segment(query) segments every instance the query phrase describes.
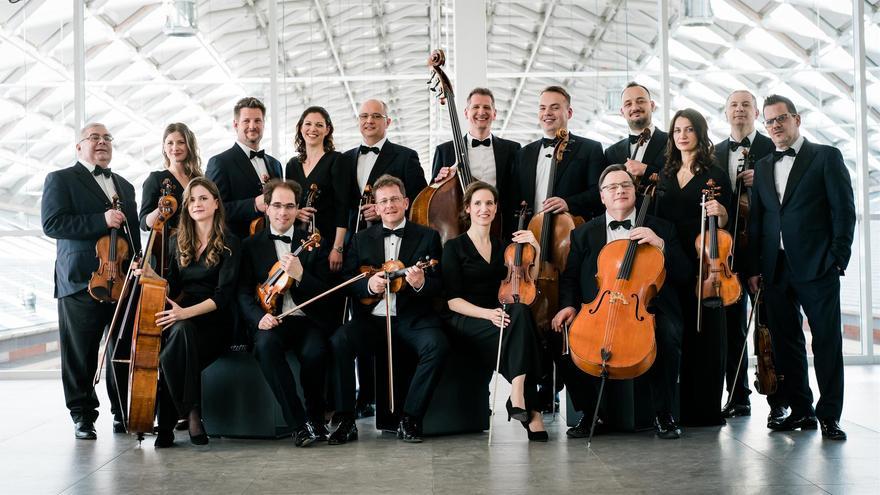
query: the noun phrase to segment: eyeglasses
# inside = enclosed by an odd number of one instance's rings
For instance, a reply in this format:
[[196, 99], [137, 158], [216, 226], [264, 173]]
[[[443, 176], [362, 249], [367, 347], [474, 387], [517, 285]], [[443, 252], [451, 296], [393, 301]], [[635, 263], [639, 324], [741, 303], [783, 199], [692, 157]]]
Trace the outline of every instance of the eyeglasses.
[[384, 207], [390, 204], [398, 204], [402, 202], [404, 198], [400, 196], [393, 196], [395, 197], [385, 198], [381, 199], [383, 200], [376, 201], [378, 205]]
[[609, 184], [606, 185], [601, 188], [603, 191], [610, 192], [615, 192], [620, 189], [628, 190], [634, 188], [634, 183], [631, 181], [625, 181], [625, 182]]
[[358, 119], [361, 121], [366, 121], [370, 119], [377, 120], [379, 120], [387, 118], [387, 116], [379, 113], [363, 113], [358, 115]]
[[82, 142], [88, 140], [93, 143], [97, 143], [102, 140], [109, 143], [113, 141], [114, 139], [112, 135], [108, 134], [101, 135], [97, 134], [92, 134], [80, 140]]
[[297, 208], [297, 205], [294, 203], [286, 203], [274, 202], [269, 204], [270, 207], [274, 209], [283, 209], [288, 211], [293, 210]]
[[793, 118], [797, 116], [797, 114], [784, 113], [774, 118], [764, 120], [764, 126], [768, 128], [773, 126], [774, 124], [778, 123], [783, 126], [789, 118]]

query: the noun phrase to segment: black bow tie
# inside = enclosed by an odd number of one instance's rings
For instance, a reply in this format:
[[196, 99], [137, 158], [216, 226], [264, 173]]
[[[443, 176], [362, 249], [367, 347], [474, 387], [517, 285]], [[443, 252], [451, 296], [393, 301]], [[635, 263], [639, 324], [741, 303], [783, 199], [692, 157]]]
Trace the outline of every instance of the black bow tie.
[[609, 226], [611, 230], [615, 230], [621, 227], [625, 228], [626, 230], [630, 230], [632, 225], [631, 226], [631, 221], [628, 219], [623, 221], [619, 221], [613, 220], [609, 222]]
[[636, 144], [639, 140], [641, 138], [641, 134], [635, 135], [630, 134], [629, 137], [629, 143], [632, 144]]
[[780, 160], [785, 156], [789, 156], [794, 157], [796, 156], [796, 152], [793, 148], [789, 148], [783, 151], [773, 151], [773, 161], [776, 162]]
[[483, 140], [473, 139], [472, 137], [471, 145], [472, 147], [483, 146], [490, 147], [491, 145], [491, 138], [487, 138]]
[[270, 233], [269, 238], [274, 241], [277, 240], [277, 241], [281, 241], [287, 244], [291, 244], [292, 240], [290, 236], [282, 235], [275, 235]]
[[550, 147], [554, 147], [556, 144], [556, 139], [554, 138], [542, 138], [541, 142], [542, 144], [542, 148]]
[[359, 153], [362, 154], [366, 154], [371, 152], [377, 154], [377, 156], [380, 152], [380, 149], [377, 147], [371, 147], [363, 145], [362, 144], [359, 148]]
[[253, 151], [252, 149], [250, 152], [250, 159], [252, 159], [256, 157], [263, 159], [265, 158], [265, 150]]
[[731, 152], [735, 152], [740, 147], [746, 148], [750, 148], [751, 143], [748, 137], [744, 137], [742, 141], [740, 142], [735, 141], [731, 140], [729, 142], [729, 148]]
[[92, 174], [95, 176], [102, 175], [107, 178], [111, 178], [112, 174], [111, 169], [109, 168], [103, 168], [99, 166], [95, 166], [94, 171], [93, 169]]
[[383, 227], [382, 232], [383, 230], [383, 237], [387, 237], [393, 235], [398, 236], [396, 237], [402, 238], [404, 233], [404, 228], [402, 227], [395, 229], [390, 229]]

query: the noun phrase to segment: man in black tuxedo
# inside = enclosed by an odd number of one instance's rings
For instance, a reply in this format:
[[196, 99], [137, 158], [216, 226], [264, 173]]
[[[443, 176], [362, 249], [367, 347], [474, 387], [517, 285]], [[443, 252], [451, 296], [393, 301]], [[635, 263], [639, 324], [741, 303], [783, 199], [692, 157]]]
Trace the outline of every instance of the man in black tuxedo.
[[[565, 324], [570, 324], [583, 304], [592, 302], [598, 293], [597, 278], [599, 253], [607, 243], [617, 240], [638, 240], [640, 244], [648, 244], [662, 250], [665, 259], [666, 281], [652, 303], [651, 311], [655, 314], [656, 360], [648, 372], [652, 393], [652, 401], [656, 415], [654, 423], [656, 435], [664, 439], [680, 438], [681, 430], [672, 413], [681, 354], [682, 327], [681, 310], [673, 286], [688, 281], [687, 262], [672, 224], [657, 217], [647, 216], [643, 227], [635, 227], [636, 211], [635, 179], [621, 163], [607, 166], [600, 179], [602, 200], [607, 209], [605, 214], [597, 217], [575, 229], [571, 236], [571, 248], [565, 270], [560, 278], [560, 310], [552, 321], [554, 331], [561, 332]], [[580, 422], [566, 432], [569, 437], [581, 438], [589, 435], [593, 412], [596, 406], [598, 379], [581, 371], [569, 358], [561, 363], [560, 372], [575, 409], [584, 413]]]
[[[87, 291], [91, 274], [99, 268], [95, 252], [97, 241], [112, 228], [122, 229], [118, 233], [128, 244], [132, 255], [141, 249], [134, 187], [108, 167], [112, 158], [112, 136], [103, 124], [91, 123], [83, 128], [76, 146], [78, 162], [72, 166], [46, 175], [41, 206], [42, 228], [47, 236], [56, 240], [55, 285], [54, 296], [58, 301], [59, 338], [63, 385], [66, 403], [75, 424], [75, 438], [80, 439], [96, 439], [94, 423], [98, 416], [99, 402], [92, 383], [97, 370], [100, 341], [112, 318], [115, 305], [94, 300]], [[114, 419], [114, 432], [125, 432], [122, 401], [126, 400], [125, 384], [120, 383], [121, 389], [118, 393], [113, 367], [108, 361], [106, 381]], [[120, 210], [110, 208], [114, 196], [119, 199]], [[123, 274], [129, 268], [126, 264], [122, 266]]]
[[259, 99], [252, 97], [245, 97], [238, 101], [234, 108], [233, 126], [236, 131], [236, 143], [229, 149], [209, 159], [206, 170], [206, 176], [216, 184], [223, 202], [229, 229], [240, 239], [248, 238], [250, 222], [267, 212], [262, 191], [263, 186], [270, 178], [282, 178], [282, 170], [280, 162], [260, 148], [264, 129], [265, 107]]
[[[772, 152], [774, 145], [770, 139], [756, 131], [755, 122], [759, 114], [755, 96], [747, 90], [735, 90], [728, 96], [725, 108], [725, 117], [730, 126], [730, 136], [715, 146], [716, 163], [727, 170], [732, 184], [741, 188], [741, 194], [749, 195], [753, 182], [755, 163]], [[728, 341], [726, 363], [726, 385], [728, 392], [728, 402], [722, 410], [723, 418], [751, 415], [748, 364], [748, 358], [743, 348], [748, 332], [748, 297], [742, 297], [738, 302], [726, 308], [726, 321]], [[748, 265], [746, 261], [750, 253], [748, 244], [741, 242], [734, 232], [736, 244], [733, 270], [738, 273], [742, 287], [747, 287], [747, 278], [741, 269]], [[767, 397], [772, 409], [767, 421], [783, 418], [787, 413], [786, 407], [779, 397], [772, 395]], [[731, 220], [729, 224], [737, 223], [737, 228], [730, 227], [731, 232], [740, 230], [744, 219], [741, 215], [738, 220]]]
[[[516, 153], [522, 148], [519, 143], [494, 136], [491, 131], [496, 115], [494, 95], [488, 88], [476, 87], [469, 94], [464, 112], [469, 124], [468, 132], [464, 137], [471, 174], [474, 178], [488, 183], [496, 187], [502, 202], [501, 209], [503, 215], [512, 215], [508, 185], [511, 178], [511, 170]], [[449, 174], [450, 167], [458, 162], [452, 140], [439, 145], [435, 150], [432, 175], [437, 183]]]
[[[238, 296], [239, 307], [253, 337], [254, 353], [262, 371], [280, 406], [286, 422], [294, 431], [294, 442], [297, 447], [306, 447], [319, 440], [326, 440], [328, 432], [324, 426], [324, 390], [327, 347], [326, 338], [332, 328], [318, 309], [319, 301], [278, 321], [276, 316], [329, 289], [326, 283], [319, 279], [307, 256], [294, 256], [291, 252], [302, 245], [308, 237], [306, 231], [293, 228], [297, 213], [298, 197], [303, 191], [297, 182], [272, 179], [266, 185], [265, 199], [269, 227], [242, 241], [242, 256]], [[265, 311], [258, 302], [259, 296], [255, 288], [266, 280], [276, 260], [280, 262], [285, 274], [293, 280], [291, 286], [276, 302], [275, 314]], [[306, 405], [305, 410], [297, 392], [296, 380], [285, 358], [285, 352], [292, 348], [300, 361], [301, 383]]]
[[[840, 279], [850, 259], [856, 217], [851, 179], [838, 148], [808, 142], [798, 133], [801, 119], [793, 102], [784, 96], [772, 95], [765, 99], [763, 107], [765, 124], [776, 150], [756, 164], [750, 209], [749, 243], [756, 250], [749, 267], [749, 287], [756, 292], [762, 277], [769, 326], [774, 347], [777, 373], [786, 377], [780, 383], [781, 393], [790, 405], [792, 413], [787, 417], [767, 424], [772, 430], [815, 429], [817, 416], [825, 439], [844, 440], [846, 435], [839, 425], [843, 402], [844, 377], [840, 309]], [[812, 393], [809, 386], [805, 339], [799, 317], [799, 309], [803, 309], [810, 326], [815, 369], [820, 395], [814, 411]]]
[[[409, 203], [402, 180], [384, 174], [374, 183], [375, 205], [382, 221], [355, 235], [351, 251], [345, 260], [345, 272], [353, 276], [361, 265], [378, 267], [388, 260], [400, 260], [407, 268], [403, 290], [390, 294], [389, 306], [393, 338], [415, 351], [419, 358], [402, 410], [398, 404], [394, 413], [402, 412], [397, 436], [408, 442], [421, 442], [421, 422], [439, 379], [449, 348], [441, 323], [432, 306], [432, 298], [441, 293], [441, 279], [436, 271], [427, 273], [413, 265], [427, 257], [439, 261], [441, 254], [440, 235], [433, 229], [407, 221], [404, 214]], [[354, 318], [338, 329], [331, 340], [336, 376], [336, 414], [333, 421], [340, 426], [330, 435], [329, 444], [340, 444], [357, 439], [357, 428], [354, 422], [355, 396], [354, 357], [373, 353], [386, 328], [386, 303], [382, 299], [375, 305], [356, 304]], [[356, 300], [373, 296], [384, 296], [386, 284], [383, 272], [352, 284], [351, 297]]]
[[[656, 107], [649, 91], [645, 86], [635, 82], [629, 82], [621, 94], [621, 107], [620, 112], [626, 121], [629, 128], [629, 136], [608, 147], [605, 151], [605, 157], [608, 164], [625, 164], [629, 172], [638, 180], [644, 177], [649, 177], [655, 173], [660, 173], [665, 163], [665, 154], [668, 136], [666, 132], [656, 128], [652, 121], [652, 116]], [[639, 142], [642, 135], [648, 136], [647, 142]]]
[[[513, 168], [513, 200], [511, 204], [517, 205], [526, 200], [536, 214], [542, 211], [548, 211], [556, 213], [566, 212], [589, 219], [601, 213], [603, 209], [599, 196], [598, 179], [606, 164], [601, 145], [596, 141], [571, 134], [564, 158], [558, 164], [552, 194], [548, 194], [551, 157], [556, 140], [556, 131], [566, 127], [573, 114], [570, 95], [563, 87], [549, 86], [540, 93], [538, 119], [545, 137], [523, 147], [517, 155]], [[505, 233], [515, 230], [514, 215], [505, 216]]]

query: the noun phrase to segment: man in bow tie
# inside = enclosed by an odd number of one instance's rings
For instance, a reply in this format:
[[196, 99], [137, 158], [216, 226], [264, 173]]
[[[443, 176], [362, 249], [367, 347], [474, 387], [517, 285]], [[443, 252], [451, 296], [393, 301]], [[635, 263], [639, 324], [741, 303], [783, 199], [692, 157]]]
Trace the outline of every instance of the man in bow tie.
[[[602, 203], [607, 207], [605, 213], [576, 228], [571, 234], [571, 248], [565, 270], [560, 278], [560, 310], [552, 320], [554, 331], [560, 332], [573, 321], [582, 304], [592, 302], [598, 293], [597, 278], [599, 253], [606, 244], [619, 240], [632, 240], [655, 247], [663, 252], [667, 280], [649, 307], [655, 316], [655, 333], [657, 345], [656, 359], [648, 374], [655, 417], [654, 423], [656, 436], [665, 439], [679, 438], [681, 431], [673, 415], [676, 383], [679, 371], [682, 332], [681, 311], [673, 286], [686, 281], [687, 262], [672, 224], [662, 219], [647, 215], [643, 226], [634, 226], [637, 216], [634, 177], [622, 163], [607, 166], [600, 178]], [[567, 431], [567, 435], [574, 438], [588, 437], [597, 400], [598, 380], [578, 369], [567, 356], [560, 364], [560, 372], [575, 410], [584, 413], [579, 423]], [[611, 418], [599, 412], [604, 424]]]
[[665, 163], [665, 155], [667, 139], [667, 133], [655, 127], [652, 121], [653, 113], [656, 107], [648, 88], [636, 82], [631, 82], [626, 85], [621, 95], [621, 104], [620, 113], [627, 123], [629, 130], [629, 136], [608, 147], [605, 151], [607, 163], [614, 164], [618, 163], [625, 164], [629, 172], [638, 179], [650, 176], [661, 171]]
[[233, 127], [236, 132], [236, 143], [229, 149], [210, 158], [206, 170], [206, 176], [216, 183], [226, 212], [226, 218], [229, 229], [241, 239], [248, 237], [251, 221], [265, 214], [267, 206], [264, 201], [263, 186], [270, 178], [282, 178], [282, 171], [280, 162], [259, 147], [263, 136], [266, 108], [258, 98], [246, 97], [238, 101], [233, 110]]
[[[516, 154], [521, 148], [520, 143], [500, 138], [492, 134], [492, 124], [496, 118], [494, 94], [487, 88], [476, 87], [469, 93], [464, 113], [468, 123], [468, 132], [464, 137], [471, 173], [474, 179], [486, 182], [496, 187], [502, 202], [501, 207], [502, 215], [512, 215], [509, 201], [508, 186], [511, 176], [511, 169]], [[450, 174], [450, 166], [458, 165], [452, 140], [439, 145], [435, 150], [432, 174], [435, 182], [442, 180]]]
[[[843, 403], [844, 373], [842, 353], [840, 298], [840, 279], [850, 259], [856, 216], [850, 175], [837, 148], [808, 142], [799, 132], [801, 117], [792, 101], [784, 96], [772, 95], [765, 99], [763, 109], [765, 126], [777, 150], [756, 163], [749, 216], [749, 245], [755, 249], [747, 270], [750, 288], [754, 293], [763, 279], [767, 316], [774, 349], [776, 372], [786, 378], [780, 382], [780, 393], [792, 408], [788, 417], [768, 422], [768, 428], [778, 431], [817, 429], [817, 417], [824, 438], [841, 441], [847, 437], [839, 424]], [[816, 376], [820, 397], [814, 409], [813, 398], [808, 379], [808, 368], [803, 329], [799, 315], [801, 308], [809, 321]]]
[[[440, 322], [431, 302], [441, 292], [441, 281], [436, 271], [428, 273], [413, 265], [426, 258], [439, 260], [441, 255], [440, 236], [434, 229], [406, 221], [405, 212], [409, 202], [403, 181], [385, 174], [373, 183], [377, 211], [382, 221], [355, 235], [351, 249], [345, 259], [344, 270], [350, 277], [356, 275], [360, 266], [380, 267], [388, 260], [398, 260], [406, 267], [405, 284], [400, 291], [389, 294], [387, 309], [384, 297], [388, 283], [382, 271], [351, 285], [350, 295], [357, 301], [376, 296], [383, 298], [376, 304], [356, 304], [354, 318], [338, 329], [331, 339], [332, 353], [336, 368], [336, 413], [333, 422], [340, 425], [329, 437], [329, 444], [341, 444], [357, 439], [358, 431], [355, 422], [355, 385], [354, 358], [385, 350], [386, 316], [390, 318], [393, 340], [417, 355], [417, 364], [408, 390], [395, 390], [394, 413], [400, 417], [398, 437], [408, 442], [421, 442], [421, 424], [450, 348]], [[377, 406], [382, 409], [388, 405], [388, 397], [377, 397]], [[388, 379], [380, 376], [386, 372], [378, 372], [377, 381]]]
[[[96, 439], [94, 423], [98, 416], [99, 402], [92, 383], [98, 364], [99, 343], [113, 316], [115, 304], [97, 301], [90, 296], [87, 289], [92, 272], [98, 270], [98, 261], [95, 256], [96, 242], [111, 229], [119, 229], [119, 237], [129, 244], [129, 253], [136, 253], [141, 248], [134, 188], [130, 183], [109, 168], [113, 149], [113, 137], [102, 123], [90, 123], [82, 129], [76, 148], [78, 161], [73, 166], [49, 173], [45, 180], [41, 205], [42, 228], [47, 236], [56, 240], [55, 285], [54, 295], [58, 302], [59, 343], [65, 401], [75, 425], [75, 439]], [[126, 401], [125, 381], [119, 384], [122, 389], [117, 392], [114, 366], [108, 360], [106, 384], [114, 419], [114, 432], [125, 433], [122, 401]], [[114, 196], [119, 200], [120, 210], [110, 208]], [[129, 269], [127, 263], [122, 265], [123, 274]]]
[[[321, 300], [293, 313], [279, 322], [275, 316], [329, 289], [326, 283], [320, 279], [309, 256], [294, 256], [292, 252], [301, 246], [308, 236], [306, 231], [294, 228], [297, 212], [298, 199], [302, 191], [298, 182], [273, 179], [266, 184], [264, 201], [267, 205], [268, 227], [243, 241], [238, 296], [239, 307], [243, 318], [247, 323], [253, 343], [254, 355], [281, 408], [284, 419], [294, 433], [294, 442], [297, 447], [305, 447], [317, 441], [326, 440], [328, 433], [324, 425], [324, 390], [327, 348], [329, 335], [334, 329], [323, 315], [329, 314], [321, 309]], [[277, 299], [274, 314], [266, 311], [258, 302], [259, 295], [255, 288], [266, 281], [276, 260], [280, 263], [285, 274], [293, 280], [289, 289]], [[285, 357], [285, 352], [292, 349], [300, 362], [300, 380], [306, 408], [297, 393], [296, 379]]]

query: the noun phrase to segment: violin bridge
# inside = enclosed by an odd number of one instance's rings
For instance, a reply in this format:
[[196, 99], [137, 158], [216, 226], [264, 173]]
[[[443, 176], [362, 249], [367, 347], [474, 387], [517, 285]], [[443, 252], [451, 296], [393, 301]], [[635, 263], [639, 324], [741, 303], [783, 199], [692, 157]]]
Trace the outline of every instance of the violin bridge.
[[610, 295], [610, 301], [608, 302], [612, 303], [619, 302], [624, 305], [628, 305], [629, 304], [623, 294], [619, 292], [611, 292]]

